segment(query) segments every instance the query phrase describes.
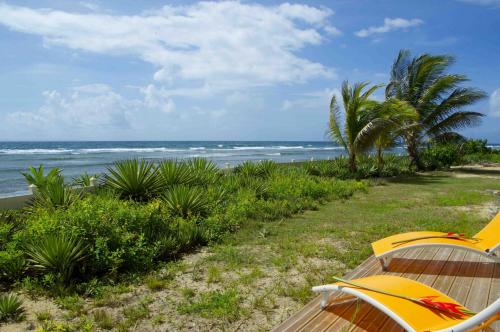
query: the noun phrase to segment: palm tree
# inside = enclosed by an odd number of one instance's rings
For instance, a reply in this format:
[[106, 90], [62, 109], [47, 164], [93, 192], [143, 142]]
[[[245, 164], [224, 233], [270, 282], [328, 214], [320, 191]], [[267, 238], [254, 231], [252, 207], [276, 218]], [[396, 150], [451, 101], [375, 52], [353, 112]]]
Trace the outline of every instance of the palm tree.
[[349, 168], [351, 172], [357, 172], [356, 156], [365, 151], [373, 145], [375, 140], [378, 136], [388, 125], [388, 120], [378, 116], [380, 105], [376, 101], [369, 99], [371, 94], [381, 86], [377, 85], [373, 86], [364, 91], [362, 90], [370, 84], [366, 82], [357, 83], [350, 87], [347, 81], [343, 81], [341, 93], [344, 107], [345, 117], [344, 129], [341, 131], [340, 114], [341, 116], [340, 107], [334, 94], [331, 100], [328, 135], [336, 142], [344, 147], [347, 151], [349, 155]]
[[477, 124], [483, 115], [482, 113], [462, 110], [463, 108], [472, 104], [486, 96], [484, 92], [479, 89], [460, 87], [461, 83], [467, 81], [467, 76], [446, 73], [447, 68], [454, 62], [454, 58], [446, 55], [435, 55], [425, 54], [412, 58], [408, 50], [401, 50], [392, 65], [390, 81], [386, 88], [386, 98], [394, 98], [405, 101], [415, 109], [419, 116], [413, 123], [413, 126], [404, 132], [403, 137], [405, 141], [411, 164], [420, 169], [419, 147], [427, 140], [441, 141], [461, 137], [457, 130]]
[[405, 131], [411, 129], [412, 125], [418, 118], [417, 112], [406, 102], [391, 98], [378, 105], [380, 106], [375, 109], [377, 113], [376, 116], [384, 119], [387, 121], [387, 125], [374, 141], [375, 149], [376, 147], [377, 163], [380, 170], [384, 164], [383, 155], [383, 150], [396, 146], [401, 139]]

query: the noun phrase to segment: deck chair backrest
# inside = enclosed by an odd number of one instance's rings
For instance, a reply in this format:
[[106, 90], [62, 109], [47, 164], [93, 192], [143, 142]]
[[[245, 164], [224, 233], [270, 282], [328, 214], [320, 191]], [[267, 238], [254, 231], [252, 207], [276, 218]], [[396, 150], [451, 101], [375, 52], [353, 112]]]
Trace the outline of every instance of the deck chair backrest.
[[500, 211], [483, 229], [474, 236], [476, 238], [481, 239], [481, 246], [488, 249], [493, 250], [497, 248], [500, 244]]

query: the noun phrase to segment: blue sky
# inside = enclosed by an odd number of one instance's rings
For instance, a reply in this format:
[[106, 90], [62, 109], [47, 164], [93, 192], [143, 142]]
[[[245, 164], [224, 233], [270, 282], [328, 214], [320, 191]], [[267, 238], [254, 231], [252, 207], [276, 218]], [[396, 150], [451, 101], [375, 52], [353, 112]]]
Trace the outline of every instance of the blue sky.
[[[302, 1], [289, 3], [274, 1], [252, 2], [124, 1], [72, 1], [66, 0], [0, 1], [0, 136], [0, 140], [323, 140], [328, 116], [328, 102], [343, 80], [382, 83], [387, 81], [390, 66], [399, 49], [406, 48], [414, 53], [453, 54], [457, 60], [450, 71], [468, 75], [468, 85], [483, 89], [489, 97], [470, 108], [487, 114], [481, 126], [463, 131], [468, 137], [483, 137], [500, 144], [500, 0], [398, 1]], [[381, 88], [374, 97], [383, 98]]]

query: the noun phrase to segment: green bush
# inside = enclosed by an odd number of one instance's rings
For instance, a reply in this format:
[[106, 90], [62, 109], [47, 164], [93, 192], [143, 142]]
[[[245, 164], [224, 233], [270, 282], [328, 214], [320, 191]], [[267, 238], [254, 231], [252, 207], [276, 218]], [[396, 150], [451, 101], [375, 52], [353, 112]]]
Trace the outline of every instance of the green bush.
[[74, 178], [73, 177], [72, 184], [72, 185], [82, 187], [89, 187], [91, 184], [91, 180], [92, 178], [96, 180], [96, 181], [100, 178], [100, 174], [89, 174], [86, 172], [81, 175]]
[[200, 215], [205, 215], [210, 203], [203, 191], [195, 187], [180, 186], [176, 186], [171, 188], [164, 194], [162, 199], [165, 204], [165, 207], [172, 215], [187, 218]]
[[465, 155], [470, 154], [485, 154], [493, 151], [487, 146], [487, 140], [485, 139], [469, 139], [462, 143], [460, 147], [461, 153]]
[[425, 170], [434, 170], [438, 169], [449, 168], [450, 166], [459, 164], [462, 160], [462, 155], [459, 146], [455, 144], [450, 143], [446, 144], [434, 144], [421, 151], [421, 162]]
[[29, 185], [34, 185], [38, 188], [43, 188], [46, 184], [56, 180], [61, 177], [61, 171], [59, 168], [55, 168], [51, 169], [47, 175], [44, 174], [44, 170], [43, 165], [39, 165], [38, 169], [30, 165], [28, 172], [20, 172], [25, 178]]
[[188, 168], [192, 171], [195, 178], [194, 182], [198, 185], [203, 185], [214, 184], [219, 180], [222, 175], [220, 170], [215, 163], [206, 159], [202, 158], [195, 158], [191, 159], [187, 162]]
[[195, 184], [196, 177], [193, 171], [187, 164], [178, 162], [172, 160], [168, 160], [161, 163], [158, 168], [159, 175], [161, 176], [162, 184], [163, 188], [168, 188], [179, 185], [190, 185]]
[[73, 272], [77, 264], [81, 263], [85, 259], [87, 249], [81, 240], [69, 237], [65, 235], [57, 235], [49, 234], [42, 238], [39, 238], [34, 242], [25, 245], [25, 251], [32, 268], [40, 271], [53, 273], [57, 282], [67, 285], [73, 275]]
[[[263, 162], [252, 165], [256, 172], [222, 172], [212, 163], [202, 159], [196, 159], [183, 163], [166, 161], [157, 166], [136, 160], [116, 163], [105, 179], [106, 186], [65, 205], [65, 209], [39, 204], [22, 214], [5, 215], [0, 221], [0, 281], [10, 283], [25, 277], [23, 284], [52, 286], [62, 279], [66, 285], [71, 280], [86, 283], [97, 280], [117, 278], [120, 273], [146, 271], [156, 266], [157, 261], [168, 260], [207, 242], [217, 241], [235, 231], [251, 219], [266, 221], [278, 220], [307, 209], [315, 209], [325, 200], [349, 198], [355, 191], [365, 188], [364, 183], [352, 180], [344, 181], [333, 178], [332, 174], [341, 174], [344, 160], [321, 162], [319, 167], [323, 172], [317, 176], [311, 176], [305, 167], [279, 167], [273, 162]], [[72, 265], [71, 253], [74, 246], [86, 249], [85, 258]], [[37, 266], [40, 274], [26, 276], [26, 257]], [[64, 245], [53, 245], [59, 239], [64, 239]], [[43, 239], [37, 245], [31, 239]]]
[[38, 208], [53, 209], [62, 208], [66, 208], [81, 198], [81, 193], [74, 189], [64, 183], [64, 179], [61, 176], [47, 183], [42, 187], [34, 192], [33, 206]]
[[21, 321], [24, 317], [24, 310], [22, 306], [22, 302], [16, 295], [12, 294], [7, 294], [3, 295], [0, 295], [0, 322]]
[[347, 158], [341, 156], [331, 160], [310, 161], [305, 163], [303, 167], [307, 174], [315, 176], [328, 177], [334, 177], [338, 179], [364, 179], [372, 177], [390, 177], [400, 175], [411, 174], [409, 159], [405, 156], [399, 156], [392, 154], [384, 154], [384, 162], [382, 166], [378, 164], [375, 157], [371, 156], [359, 156], [357, 165], [359, 169], [354, 173], [350, 173]]
[[115, 190], [122, 198], [131, 199], [137, 201], [147, 201], [156, 195], [161, 190], [161, 181], [158, 176], [158, 172], [153, 163], [143, 160], [132, 159], [123, 161], [115, 162], [113, 167], [109, 167], [108, 170], [109, 174], [106, 174], [105, 179], [106, 185]]

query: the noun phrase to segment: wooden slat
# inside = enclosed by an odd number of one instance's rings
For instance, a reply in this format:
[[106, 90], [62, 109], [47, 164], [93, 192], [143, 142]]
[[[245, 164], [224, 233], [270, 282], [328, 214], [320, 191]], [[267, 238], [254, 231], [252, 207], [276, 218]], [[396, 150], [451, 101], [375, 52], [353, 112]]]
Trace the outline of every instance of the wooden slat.
[[[320, 311], [320, 297], [318, 296], [310, 302], [299, 312], [293, 316], [288, 319], [279, 326], [272, 330], [274, 332], [289, 331], [293, 331], [297, 330], [306, 322], [314, 318]], [[372, 256], [366, 260], [357, 268], [347, 274], [345, 277], [349, 279], [362, 277], [363, 276], [369, 275], [368, 273], [379, 265], [379, 262]]]
[[[500, 263], [496, 263], [495, 266], [494, 273], [493, 273], [491, 286], [489, 293], [488, 305], [492, 303], [499, 298], [500, 298]], [[496, 321], [491, 327], [493, 331], [500, 331], [500, 321]]]
[[[475, 311], [479, 311], [500, 297], [500, 263], [493, 263], [489, 259], [470, 252], [443, 248], [439, 249], [428, 249], [411, 250], [395, 257], [387, 272], [382, 272], [378, 261], [372, 256], [351, 272], [344, 277], [352, 279], [375, 274], [384, 274], [397, 275], [417, 280], [437, 289], [455, 299]], [[320, 297], [316, 297], [313, 301], [309, 302], [302, 310], [288, 319], [281, 325], [277, 327], [272, 331], [311, 331], [315, 332], [334, 331], [351, 331], [355, 332], [370, 331], [404, 331], [401, 327], [386, 315], [370, 305], [362, 301], [348, 300], [341, 304], [332, 305], [324, 310], [320, 310], [319, 305]], [[500, 323], [496, 323], [492, 329], [500, 331]], [[333, 295], [331, 302], [344, 295]]]

